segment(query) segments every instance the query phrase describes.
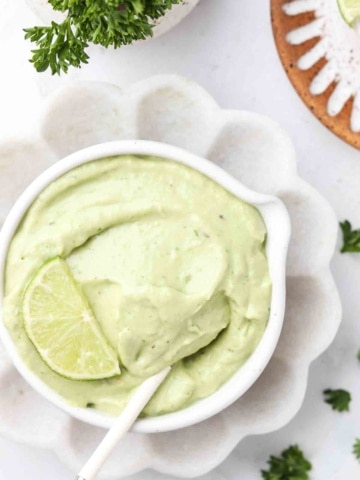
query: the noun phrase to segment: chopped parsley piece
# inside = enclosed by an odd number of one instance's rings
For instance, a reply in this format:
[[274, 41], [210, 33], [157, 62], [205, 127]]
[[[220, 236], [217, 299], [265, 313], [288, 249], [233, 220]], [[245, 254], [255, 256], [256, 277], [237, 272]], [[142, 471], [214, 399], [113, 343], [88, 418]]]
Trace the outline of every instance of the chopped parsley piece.
[[360, 438], [357, 438], [353, 446], [353, 452], [356, 458], [360, 461]]
[[347, 220], [346, 220], [340, 224], [343, 236], [343, 245], [341, 249], [341, 253], [350, 252], [360, 252], [360, 229], [354, 230], [353, 231], [351, 223]]
[[309, 480], [309, 472], [311, 471], [312, 467], [311, 463], [305, 458], [303, 453], [297, 445], [294, 445], [283, 451], [279, 457], [271, 456], [268, 462], [269, 466], [269, 470], [265, 471], [261, 471], [262, 477], [265, 480]]
[[349, 392], [345, 390], [339, 389], [335, 390], [327, 389], [323, 391], [324, 397], [324, 401], [330, 405], [331, 405], [333, 410], [341, 412], [345, 411], [349, 411], [350, 404], [351, 400], [351, 396]]

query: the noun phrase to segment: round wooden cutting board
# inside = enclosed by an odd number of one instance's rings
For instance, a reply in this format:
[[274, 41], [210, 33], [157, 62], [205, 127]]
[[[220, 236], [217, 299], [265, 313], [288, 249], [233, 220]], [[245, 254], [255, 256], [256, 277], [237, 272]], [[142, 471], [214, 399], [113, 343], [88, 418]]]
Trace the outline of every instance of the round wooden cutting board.
[[309, 12], [293, 16], [286, 15], [283, 10], [283, 5], [290, 0], [271, 0], [271, 17], [273, 32], [277, 49], [282, 63], [289, 78], [294, 87], [306, 105], [323, 124], [334, 133], [348, 143], [358, 149], [360, 149], [360, 133], [352, 131], [350, 127], [350, 121], [353, 105], [353, 96], [348, 100], [340, 113], [334, 117], [327, 114], [327, 104], [330, 96], [334, 90], [337, 83], [333, 82], [324, 93], [315, 96], [310, 93], [309, 87], [313, 79], [328, 61], [324, 57], [310, 69], [305, 71], [297, 68], [297, 63], [300, 57], [308, 51], [319, 41], [320, 37], [314, 38], [299, 45], [290, 45], [286, 39], [286, 35], [290, 32], [315, 20], [315, 16], [314, 12]]

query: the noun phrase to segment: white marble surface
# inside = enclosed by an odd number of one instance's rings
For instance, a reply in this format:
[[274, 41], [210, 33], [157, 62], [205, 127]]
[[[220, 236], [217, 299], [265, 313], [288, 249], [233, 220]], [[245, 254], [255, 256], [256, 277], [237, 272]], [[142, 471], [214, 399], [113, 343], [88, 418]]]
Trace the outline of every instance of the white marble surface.
[[[223, 107], [251, 110], [269, 115], [286, 127], [297, 148], [300, 173], [328, 199], [341, 219], [347, 218], [360, 227], [360, 153], [333, 136], [313, 117], [296, 95], [280, 65], [272, 39], [268, 0], [243, 0], [201, 0], [200, 4], [185, 21], [165, 36], [144, 44], [120, 50], [114, 63], [114, 56], [96, 48], [92, 54], [93, 62], [81, 71], [72, 73], [67, 79], [104, 80], [123, 85], [160, 73], [178, 73], [201, 83]], [[259, 472], [270, 453], [275, 453], [297, 441], [314, 464], [313, 480], [357, 480], [360, 475], [360, 465], [352, 456], [351, 449], [354, 438], [360, 435], [360, 366], [355, 357], [360, 345], [360, 302], [358, 292], [360, 269], [360, 256], [336, 254], [333, 264], [333, 271], [342, 296], [344, 307], [344, 320], [336, 340], [333, 345], [312, 367], [304, 406], [296, 418], [286, 427], [278, 432], [260, 437], [254, 437], [244, 441], [219, 468], [205, 476], [202, 480], [254, 480], [260, 478]], [[0, 0], [0, 87], [0, 137], [21, 132], [32, 117], [32, 113], [42, 96], [68, 80], [36, 75], [26, 61], [29, 46], [22, 39], [21, 27], [34, 24], [34, 17], [26, 8], [22, 0]], [[0, 479], [15, 480], [24, 477], [39, 480], [72, 478], [74, 472], [70, 472], [49, 452], [14, 444], [7, 440], [0, 440]], [[321, 392], [324, 387], [347, 388], [353, 392], [352, 413], [336, 414], [322, 401]], [[152, 472], [132, 477], [137, 480], [160, 480], [168, 478]], [[247, 459], [240, 466], [239, 458]]]

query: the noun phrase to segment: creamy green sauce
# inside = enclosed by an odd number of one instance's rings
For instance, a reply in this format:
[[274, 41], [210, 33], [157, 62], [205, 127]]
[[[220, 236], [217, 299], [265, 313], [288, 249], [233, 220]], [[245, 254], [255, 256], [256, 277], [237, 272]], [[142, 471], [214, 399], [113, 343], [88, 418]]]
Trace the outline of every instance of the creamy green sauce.
[[[127, 402], [134, 388], [146, 378], [168, 365], [174, 365], [172, 372], [144, 410], [144, 415], [158, 415], [178, 410], [216, 391], [249, 357], [261, 339], [268, 322], [271, 288], [265, 249], [266, 230], [259, 212], [205, 176], [187, 166], [154, 157], [122, 156], [94, 161], [72, 170], [46, 188], [28, 210], [13, 239], [8, 253], [5, 280], [4, 321], [23, 360], [41, 379], [73, 405], [91, 407], [117, 415]], [[62, 378], [46, 366], [25, 333], [21, 314], [22, 296], [29, 281], [42, 264], [56, 255], [66, 259], [74, 276], [84, 290], [105, 336], [118, 355], [122, 373], [119, 377], [98, 381], [75, 381]]]

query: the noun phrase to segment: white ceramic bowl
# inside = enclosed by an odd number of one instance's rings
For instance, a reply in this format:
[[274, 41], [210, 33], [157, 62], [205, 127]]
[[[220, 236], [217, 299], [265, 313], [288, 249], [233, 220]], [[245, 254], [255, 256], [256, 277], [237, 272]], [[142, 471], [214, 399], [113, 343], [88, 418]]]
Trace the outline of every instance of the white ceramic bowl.
[[[145, 41], [162, 35], [173, 28], [191, 12], [197, 4], [199, 0], [187, 0], [186, 2], [174, 5], [171, 9], [167, 11], [165, 15], [156, 21], [156, 25], [153, 30], [153, 37], [147, 38]], [[53, 21], [60, 22], [64, 19], [65, 15], [61, 12], [55, 11], [48, 1], [49, 0], [26, 0], [26, 2], [31, 9], [39, 18], [43, 22], [47, 24]]]
[[[219, 167], [209, 161], [176, 147], [161, 143], [131, 140], [105, 143], [93, 146], [69, 155], [46, 170], [27, 188], [14, 205], [7, 218], [0, 233], [0, 310], [2, 310], [3, 280], [8, 247], [17, 228], [28, 208], [36, 198], [48, 185], [68, 171], [82, 164], [105, 157], [126, 154], [152, 155], [185, 164], [201, 172], [241, 199], [255, 206], [260, 212], [266, 225], [268, 235], [266, 247], [271, 278], [273, 286], [269, 321], [264, 334], [257, 348], [245, 364], [218, 390], [212, 395], [182, 410], [166, 415], [138, 420], [133, 427], [133, 431], [148, 433], [169, 431], [195, 424], [216, 414], [234, 402], [250, 388], [265, 368], [275, 350], [280, 334], [283, 322], [285, 306], [285, 271], [287, 250], [290, 237], [290, 222], [288, 214], [282, 202], [276, 197], [257, 193], [246, 187]], [[29, 370], [22, 360], [5, 326], [0, 317], [0, 337], [15, 366], [28, 383], [49, 401], [74, 417], [90, 424], [106, 428], [112, 425], [115, 417], [90, 409], [73, 407]]]

